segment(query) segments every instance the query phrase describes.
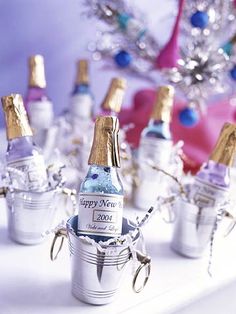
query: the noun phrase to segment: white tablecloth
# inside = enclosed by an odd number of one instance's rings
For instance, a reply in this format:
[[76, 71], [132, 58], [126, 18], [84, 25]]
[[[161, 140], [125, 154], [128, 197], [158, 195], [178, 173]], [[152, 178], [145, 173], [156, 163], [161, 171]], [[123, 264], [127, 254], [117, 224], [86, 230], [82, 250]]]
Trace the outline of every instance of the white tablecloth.
[[[88, 314], [121, 313], [132, 314], [145, 313], [149, 314], [156, 313], [171, 313], [191, 302], [231, 282], [236, 280], [236, 268], [235, 231], [228, 238], [223, 240], [217, 239], [217, 244], [214, 250], [214, 255], [212, 271], [214, 276], [210, 278], [207, 271], [208, 256], [199, 260], [195, 260], [184, 258], [171, 251], [169, 244], [172, 231], [172, 226], [163, 222], [157, 213], [144, 228], [144, 234], [148, 251], [152, 258], [152, 264], [151, 277], [146, 287], [142, 293], [136, 294], [131, 289], [131, 268], [129, 271], [120, 289], [117, 299], [114, 303], [104, 306], [94, 306], [82, 303], [71, 295], [70, 286], [70, 265], [68, 248], [66, 244], [56, 262], [51, 262], [49, 256], [50, 247], [53, 236], [51, 235], [45, 243], [35, 246], [26, 246], [17, 244], [8, 239], [7, 228], [5, 201], [1, 199], [0, 224], [0, 314], [68, 314], [83, 313]], [[134, 211], [126, 210], [126, 216], [135, 215]], [[143, 213], [137, 212], [141, 217]]]

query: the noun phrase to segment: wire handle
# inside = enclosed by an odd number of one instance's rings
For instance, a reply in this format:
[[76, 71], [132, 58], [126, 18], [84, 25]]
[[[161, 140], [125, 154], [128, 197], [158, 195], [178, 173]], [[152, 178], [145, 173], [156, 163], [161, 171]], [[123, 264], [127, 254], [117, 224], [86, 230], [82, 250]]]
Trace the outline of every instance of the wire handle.
[[[150, 276], [151, 268], [151, 259], [149, 256], [145, 255], [139, 251], [136, 251], [137, 260], [140, 262], [140, 266], [137, 269], [134, 275], [133, 281], [132, 283], [132, 287], [135, 293], [140, 293], [143, 289], [147, 283]], [[137, 280], [141, 273], [142, 269], [145, 269], [146, 273], [145, 277], [141, 285], [142, 286], [137, 287]]]
[[[50, 250], [50, 257], [51, 261], [55, 261], [57, 258], [63, 246], [64, 240], [64, 238], [67, 238], [67, 232], [66, 228], [61, 228], [56, 231]], [[61, 237], [61, 241], [58, 249], [55, 255], [54, 254], [55, 245], [59, 237], [60, 239]]]

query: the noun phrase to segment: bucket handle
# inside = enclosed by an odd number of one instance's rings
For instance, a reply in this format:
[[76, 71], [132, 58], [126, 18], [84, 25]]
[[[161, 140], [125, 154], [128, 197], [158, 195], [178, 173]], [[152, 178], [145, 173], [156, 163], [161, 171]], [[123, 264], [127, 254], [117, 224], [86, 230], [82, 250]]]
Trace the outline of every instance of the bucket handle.
[[[63, 246], [64, 240], [67, 236], [67, 232], [66, 228], [59, 228], [55, 233], [55, 234], [50, 250], [50, 257], [51, 261], [55, 261], [57, 258]], [[61, 241], [58, 249], [55, 255], [54, 254], [55, 245], [57, 241], [58, 238], [61, 238]]]
[[[136, 252], [137, 260], [141, 263], [137, 269], [134, 275], [133, 281], [132, 283], [132, 287], [135, 293], [138, 293], [142, 291], [146, 284], [150, 276], [151, 268], [151, 258], [148, 256], [136, 250]], [[137, 280], [143, 268], [146, 272], [146, 275], [142, 284], [140, 287], [137, 287]]]
[[8, 191], [7, 187], [3, 187], [5, 186], [1, 187], [0, 188], [0, 198], [5, 198], [7, 193], [7, 189]]

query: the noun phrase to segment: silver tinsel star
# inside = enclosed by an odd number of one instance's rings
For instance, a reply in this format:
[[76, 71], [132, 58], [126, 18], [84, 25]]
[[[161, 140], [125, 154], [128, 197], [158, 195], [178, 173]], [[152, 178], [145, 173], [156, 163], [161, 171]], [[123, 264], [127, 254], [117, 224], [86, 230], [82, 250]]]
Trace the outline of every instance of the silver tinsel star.
[[219, 93], [227, 92], [228, 88], [228, 84], [225, 84], [225, 80], [224, 77], [230, 66], [228, 56], [224, 53], [222, 49], [217, 49], [210, 47], [197, 47], [194, 45], [190, 46], [185, 54], [182, 50], [182, 55], [180, 60], [178, 60], [178, 67], [176, 67], [167, 72], [170, 82], [174, 83], [190, 102], [192, 104], [198, 107], [202, 111], [206, 110], [204, 105], [209, 96]]

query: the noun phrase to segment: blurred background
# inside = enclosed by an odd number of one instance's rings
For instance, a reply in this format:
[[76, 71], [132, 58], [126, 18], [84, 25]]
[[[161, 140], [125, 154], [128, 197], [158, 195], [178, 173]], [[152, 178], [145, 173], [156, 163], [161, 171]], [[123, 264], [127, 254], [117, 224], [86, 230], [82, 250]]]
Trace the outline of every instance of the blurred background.
[[[82, 0], [52, 0], [48, 1], [44, 0], [39, 1], [25, 0], [17, 1], [13, 0], [3, 1], [0, 2], [1, 15], [0, 24], [0, 45], [1, 49], [0, 58], [0, 97], [14, 92], [25, 94], [27, 87], [28, 73], [27, 60], [30, 55], [37, 54], [41, 54], [45, 57], [45, 61], [47, 85], [48, 94], [51, 98], [54, 104], [55, 113], [59, 114], [68, 104], [69, 95], [72, 89], [76, 72], [76, 61], [80, 58], [91, 58], [91, 54], [87, 49], [88, 43], [94, 39], [96, 31], [103, 28], [95, 19], [89, 19], [84, 15], [80, 14], [85, 11]], [[164, 44], [167, 40], [171, 31], [175, 16], [177, 2], [173, 0], [162, 1], [149, 0], [147, 7], [145, 0], [136, 0], [131, 2], [141, 8], [145, 15], [148, 15], [148, 25], [155, 33], [160, 43]], [[92, 62], [90, 68], [92, 90], [98, 106], [104, 95], [109, 84], [110, 78], [118, 73], [113, 70], [105, 70], [100, 62]], [[150, 86], [150, 83], [129, 77], [128, 80], [128, 90], [126, 94], [125, 106], [129, 106], [131, 96], [135, 91], [141, 87]], [[0, 126], [4, 127], [3, 114], [2, 109], [0, 112]], [[152, 10], [158, 6], [158, 10]], [[160, 22], [162, 26], [160, 29]]]

